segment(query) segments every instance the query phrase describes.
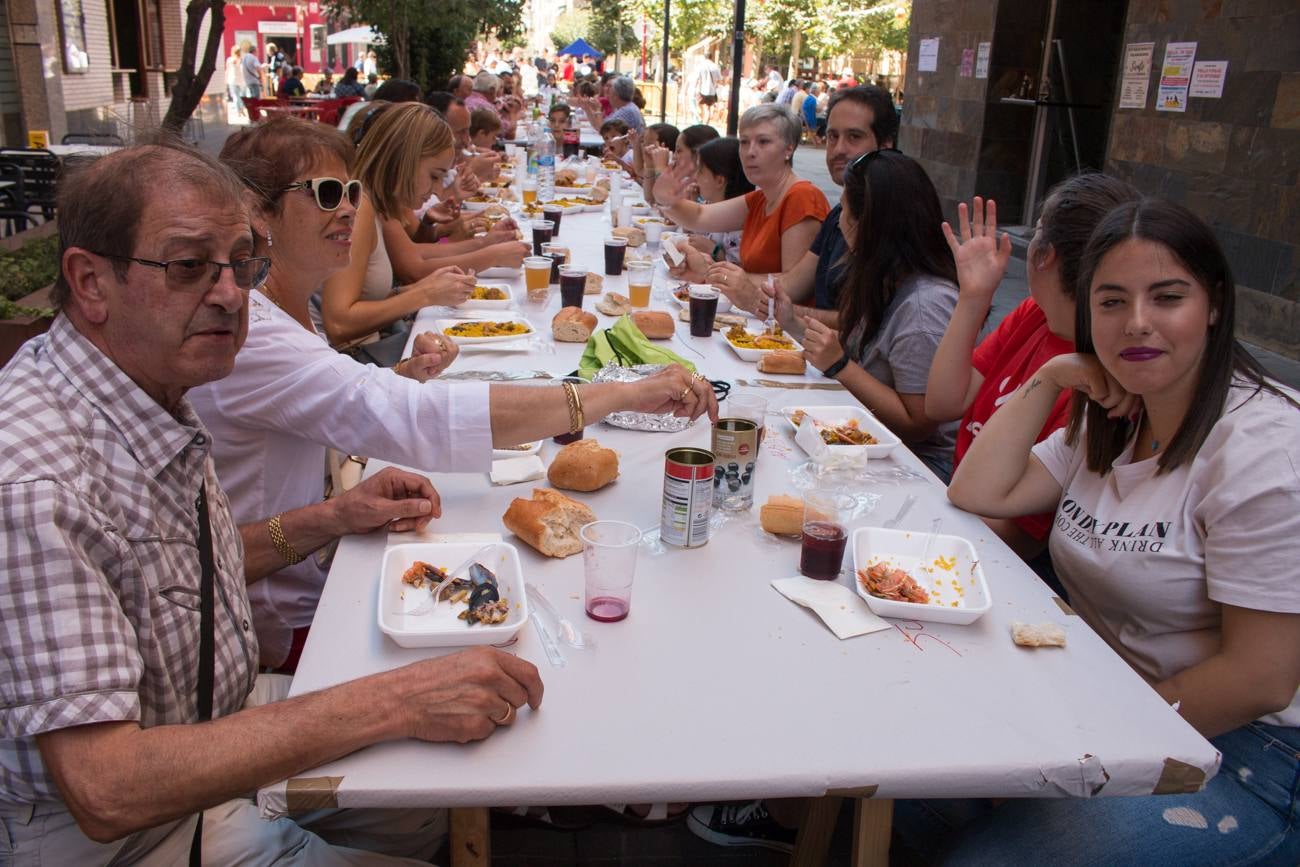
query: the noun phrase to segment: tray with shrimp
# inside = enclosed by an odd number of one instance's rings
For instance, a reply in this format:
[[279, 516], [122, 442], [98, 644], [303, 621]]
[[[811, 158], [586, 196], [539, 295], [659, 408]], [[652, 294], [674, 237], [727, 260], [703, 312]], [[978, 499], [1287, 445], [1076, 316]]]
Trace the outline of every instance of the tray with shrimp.
[[481, 309], [509, 309], [513, 306], [514, 296], [510, 286], [502, 283], [477, 283], [469, 299], [457, 306], [461, 309], [468, 310]]
[[516, 547], [506, 542], [432, 542], [399, 544], [388, 548], [382, 561], [378, 591], [378, 629], [402, 647], [451, 647], [508, 642], [528, 619], [528, 608], [521, 562]]
[[504, 319], [479, 318], [471, 320], [441, 319], [436, 321], [435, 328], [461, 346], [487, 345], [517, 341], [531, 336], [534, 332], [532, 326], [527, 322], [520, 319]]
[[774, 334], [767, 332], [754, 332], [737, 325], [721, 333], [725, 341], [742, 360], [756, 363], [765, 352], [781, 350], [802, 350], [801, 345], [785, 334]]
[[991, 609], [992, 600], [976, 550], [969, 540], [956, 536], [865, 526], [854, 531], [851, 540], [855, 589], [873, 612], [880, 616], [963, 625], [974, 622]]
[[[823, 406], [796, 404], [781, 410], [782, 414], [798, 434], [800, 426], [806, 421], [813, 425], [821, 441], [836, 452], [847, 453], [860, 452], [870, 458], [883, 458], [892, 453], [901, 443], [900, 439], [863, 407], [845, 405]], [[796, 435], [796, 443], [801, 441]]]

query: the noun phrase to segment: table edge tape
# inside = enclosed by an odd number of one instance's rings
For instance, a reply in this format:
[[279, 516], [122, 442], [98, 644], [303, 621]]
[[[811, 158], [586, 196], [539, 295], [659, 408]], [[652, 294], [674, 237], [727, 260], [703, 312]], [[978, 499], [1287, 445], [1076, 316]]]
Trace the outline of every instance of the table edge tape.
[[1201, 791], [1206, 781], [1206, 774], [1203, 769], [1170, 757], [1165, 757], [1161, 773], [1152, 791], [1152, 795], [1181, 794], [1191, 794]]
[[866, 786], [828, 789], [825, 796], [832, 797], [847, 797], [865, 799], [873, 798], [877, 793], [879, 786], [875, 784], [867, 785]]
[[336, 791], [344, 778], [340, 776], [323, 776], [319, 777], [291, 777], [286, 783], [286, 812], [293, 813], [321, 809], [334, 809], [338, 807]]

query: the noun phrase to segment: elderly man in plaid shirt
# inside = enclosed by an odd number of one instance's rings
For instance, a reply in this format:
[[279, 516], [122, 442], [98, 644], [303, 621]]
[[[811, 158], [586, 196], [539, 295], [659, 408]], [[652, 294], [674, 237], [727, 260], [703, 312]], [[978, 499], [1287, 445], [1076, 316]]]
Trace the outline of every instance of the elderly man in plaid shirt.
[[[341, 498], [236, 527], [209, 458], [211, 439], [184, 397], [186, 389], [228, 375], [247, 330], [248, 292], [266, 279], [268, 260], [253, 257], [252, 230], [239, 179], [209, 157], [168, 145], [119, 150], [63, 180], [60, 201], [61, 272], [56, 287], [57, 316], [48, 334], [29, 341], [0, 373], [0, 512], [5, 518], [0, 534], [0, 797], [0, 863], [172, 865], [178, 863], [313, 864], [417, 863], [388, 855], [430, 858], [444, 819], [436, 812], [320, 811], [299, 821], [262, 822], [246, 793], [376, 742], [406, 737], [463, 742], [486, 737], [543, 694], [534, 666], [493, 649], [433, 659], [308, 695], [252, 706], [258, 653], [245, 586], [282, 567], [286, 533], [304, 553], [344, 534], [423, 525], [440, 511], [437, 494], [424, 478], [395, 470], [378, 474]], [[343, 835], [354, 849], [325, 842]]]

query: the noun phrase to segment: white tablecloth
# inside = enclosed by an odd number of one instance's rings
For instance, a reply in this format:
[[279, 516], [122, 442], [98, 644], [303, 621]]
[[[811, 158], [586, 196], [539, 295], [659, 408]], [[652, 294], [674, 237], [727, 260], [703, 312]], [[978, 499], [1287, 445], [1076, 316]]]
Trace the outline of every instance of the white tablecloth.
[[[582, 557], [549, 560], [519, 542], [526, 575], [560, 611], [597, 638], [595, 650], [565, 650], [567, 666], [551, 667], [530, 625], [510, 650], [538, 665], [546, 687], [544, 705], [482, 743], [463, 746], [402, 741], [375, 746], [259, 792], [262, 813], [272, 817], [303, 803], [299, 791], [339, 806], [574, 804], [810, 796], [839, 792], [886, 797], [1131, 795], [1192, 790], [1217, 769], [1218, 754], [1025, 567], [977, 518], [949, 506], [942, 488], [909, 452], [899, 448], [867, 491], [880, 501], [853, 526], [879, 525], [895, 514], [907, 494], [918, 500], [899, 526], [926, 532], [937, 515], [945, 532], [965, 536], [977, 546], [993, 594], [994, 610], [969, 627], [894, 620], [892, 629], [840, 642], [814, 615], [779, 596], [769, 581], [797, 573], [799, 544], [763, 536], [754, 513], [728, 519], [704, 548], [640, 553], [630, 616], [621, 623], [599, 624], [584, 617]], [[386, 538], [375, 534], [344, 539], [339, 548], [292, 689], [300, 694], [439, 653], [398, 648], [376, 629], [376, 584]], [[586, 433], [621, 454], [619, 481], [583, 498], [599, 516], [657, 528], [665, 449], [678, 445], [709, 446], [709, 425], [705, 420], [678, 434], [633, 432], [596, 424]], [[505, 532], [500, 519], [512, 498], [529, 495], [532, 484], [493, 489], [484, 474], [433, 474], [445, 513], [432, 529], [443, 532]], [[798, 491], [793, 470], [804, 460], [785, 423], [770, 417], [755, 484], [759, 503], [772, 493]], [[582, 346], [546, 343], [532, 354], [465, 353], [456, 369], [572, 371]], [[757, 375], [717, 339], [692, 340], [683, 321], [673, 347], [713, 378], [753, 380]], [[599, 273], [606, 216], [565, 216], [559, 240]], [[1067, 649], [1024, 650], [1011, 644], [1011, 621], [1058, 621], [1069, 635]], [[764, 388], [773, 406], [844, 403], [848, 392]], [[547, 338], [557, 298], [545, 310], [524, 310]], [[910, 466], [925, 478], [895, 483], [888, 468]], [[548, 461], [558, 448], [548, 441], [542, 455]], [[423, 312], [417, 331], [438, 314]]]

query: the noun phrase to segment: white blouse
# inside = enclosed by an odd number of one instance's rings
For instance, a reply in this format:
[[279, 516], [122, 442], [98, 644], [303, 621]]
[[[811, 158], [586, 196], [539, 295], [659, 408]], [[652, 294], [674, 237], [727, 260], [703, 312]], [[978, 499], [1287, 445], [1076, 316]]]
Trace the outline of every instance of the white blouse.
[[[255, 290], [250, 296], [248, 335], [229, 377], [191, 390], [187, 396], [214, 439], [213, 455], [218, 477], [239, 523], [264, 520], [282, 512], [318, 503], [324, 496], [326, 446], [429, 471], [486, 472], [491, 468], [492, 442], [487, 383], [418, 382], [334, 352], [320, 334], [313, 334]], [[249, 586], [263, 664], [278, 665], [289, 651], [293, 629], [311, 624], [326, 575], [314, 556]]]

